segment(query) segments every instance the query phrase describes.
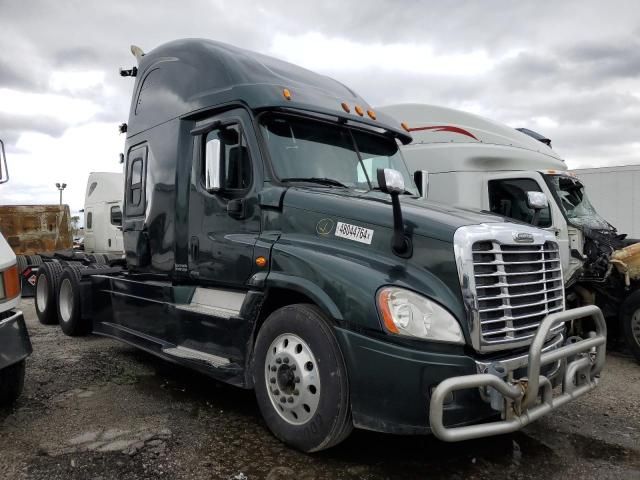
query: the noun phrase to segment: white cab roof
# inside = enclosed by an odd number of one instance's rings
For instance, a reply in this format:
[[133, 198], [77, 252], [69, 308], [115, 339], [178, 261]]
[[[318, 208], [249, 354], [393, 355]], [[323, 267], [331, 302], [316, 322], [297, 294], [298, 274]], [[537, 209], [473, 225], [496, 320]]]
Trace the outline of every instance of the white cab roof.
[[397, 104], [375, 108], [390, 115], [400, 122], [405, 122], [411, 131], [413, 142], [404, 148], [405, 152], [429, 148], [429, 152], [425, 151], [425, 165], [421, 167], [433, 173], [455, 171], [539, 170], [551, 169], [566, 170], [566, 165], [563, 159], [547, 145], [513, 128], [471, 113], [449, 108], [424, 104]]
[[85, 206], [97, 203], [112, 202], [122, 202], [124, 197], [124, 177], [122, 173], [104, 172], [91, 172], [87, 182], [87, 187], [85, 197]]

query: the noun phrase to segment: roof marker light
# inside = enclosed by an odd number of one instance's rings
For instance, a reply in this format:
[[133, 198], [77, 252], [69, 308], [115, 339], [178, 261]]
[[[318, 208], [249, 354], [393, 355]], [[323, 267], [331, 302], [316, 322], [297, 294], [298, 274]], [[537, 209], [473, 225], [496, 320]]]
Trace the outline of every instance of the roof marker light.
[[356, 112], [359, 116], [363, 116], [364, 115], [364, 111], [362, 107], [358, 105], [355, 105], [355, 110]]
[[376, 120], [376, 115], [374, 111], [370, 109], [368, 109], [367, 112], [368, 116], [373, 120]]
[[290, 100], [291, 100], [291, 93], [289, 89], [285, 88], [283, 90], [283, 95], [285, 99]]
[[344, 111], [348, 113], [350, 113], [350, 109], [349, 105], [345, 102], [342, 102], [341, 105]]
[[407, 123], [406, 122], [402, 122], [401, 124], [402, 128], [408, 132], [410, 132], [410, 129]]

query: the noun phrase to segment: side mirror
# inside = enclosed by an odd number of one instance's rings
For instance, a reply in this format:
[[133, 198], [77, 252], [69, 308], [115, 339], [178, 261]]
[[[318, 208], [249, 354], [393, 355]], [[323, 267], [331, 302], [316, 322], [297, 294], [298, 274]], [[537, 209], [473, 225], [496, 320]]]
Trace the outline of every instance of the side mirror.
[[429, 176], [428, 171], [424, 170], [418, 170], [414, 172], [414, 181], [419, 191], [421, 197], [426, 199], [428, 196]]
[[548, 207], [548, 200], [546, 196], [543, 192], [531, 191], [526, 191], [527, 199], [527, 206], [535, 211], [531, 223], [534, 226], [538, 226], [540, 214], [541, 210]]
[[212, 192], [220, 190], [221, 186], [221, 143], [219, 139], [215, 138], [207, 141], [205, 149], [205, 186], [206, 190]]
[[543, 192], [531, 191], [526, 191], [527, 199], [527, 206], [534, 210], [540, 210], [548, 207], [548, 200], [546, 196]]
[[377, 178], [379, 187], [382, 192], [392, 194], [398, 194], [404, 192], [405, 190], [404, 178], [400, 172], [394, 169], [386, 168], [379, 168], [377, 171]]
[[9, 175], [6, 158], [4, 144], [2, 140], [0, 140], [0, 184], [5, 183], [9, 180]]

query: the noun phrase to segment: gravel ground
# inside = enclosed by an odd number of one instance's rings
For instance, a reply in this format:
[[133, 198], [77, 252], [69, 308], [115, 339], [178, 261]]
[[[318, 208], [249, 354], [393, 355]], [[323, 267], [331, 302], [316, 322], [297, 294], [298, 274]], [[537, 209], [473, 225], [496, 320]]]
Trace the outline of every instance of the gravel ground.
[[448, 445], [429, 437], [403, 437], [356, 431], [343, 445], [309, 456], [289, 449], [271, 436], [261, 419], [252, 392], [227, 386], [109, 339], [98, 337], [68, 338], [57, 327], [39, 325], [31, 299], [22, 301], [35, 352], [28, 360], [24, 394], [12, 410], [0, 411], [0, 479], [174, 479], [387, 479], [450, 478], [457, 479], [536, 478], [545, 479], [640, 479], [640, 367], [630, 357], [610, 353], [599, 389], [516, 434], [470, 442]]

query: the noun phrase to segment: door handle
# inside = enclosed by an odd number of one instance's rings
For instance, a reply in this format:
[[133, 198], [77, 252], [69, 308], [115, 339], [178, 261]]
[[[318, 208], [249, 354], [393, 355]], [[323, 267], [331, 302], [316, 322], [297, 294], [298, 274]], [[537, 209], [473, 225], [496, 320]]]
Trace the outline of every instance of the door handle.
[[190, 249], [190, 254], [191, 258], [194, 262], [198, 260], [199, 252], [199, 241], [198, 237], [193, 236], [190, 240], [189, 251]]

